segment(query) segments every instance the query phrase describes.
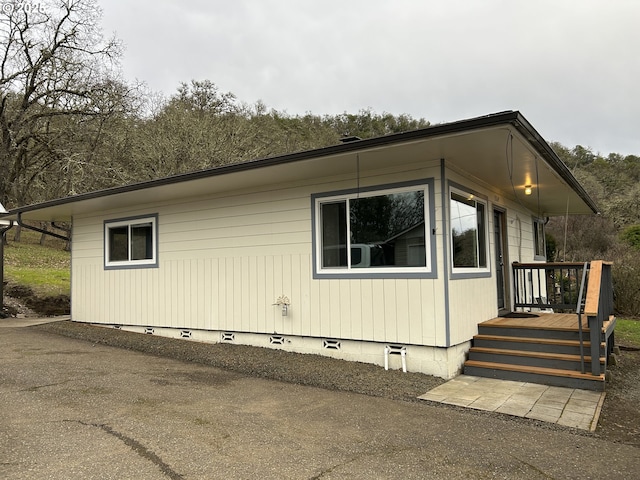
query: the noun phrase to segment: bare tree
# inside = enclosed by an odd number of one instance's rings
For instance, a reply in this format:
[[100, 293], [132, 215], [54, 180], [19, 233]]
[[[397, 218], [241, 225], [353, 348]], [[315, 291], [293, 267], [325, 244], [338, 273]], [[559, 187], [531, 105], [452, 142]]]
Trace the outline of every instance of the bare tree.
[[43, 186], [43, 175], [65, 171], [65, 166], [74, 166], [91, 160], [88, 151], [99, 142], [105, 119], [122, 112], [125, 107], [126, 89], [117, 77], [121, 48], [115, 38], [104, 40], [98, 27], [101, 11], [94, 0], [40, 1], [37, 7], [26, 8], [27, 3], [16, 3], [14, 9], [4, 9], [0, 16], [0, 172], [0, 201], [8, 205], [21, 204], [34, 199], [33, 189]]

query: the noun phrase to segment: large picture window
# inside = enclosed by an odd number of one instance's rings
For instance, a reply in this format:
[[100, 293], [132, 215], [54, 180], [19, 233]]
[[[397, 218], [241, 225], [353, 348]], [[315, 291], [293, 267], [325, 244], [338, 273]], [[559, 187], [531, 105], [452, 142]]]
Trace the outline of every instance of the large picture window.
[[487, 254], [486, 202], [477, 199], [475, 195], [452, 189], [450, 193], [450, 216], [452, 264], [454, 273], [471, 273], [488, 269]]
[[128, 268], [157, 266], [157, 216], [148, 216], [108, 221], [104, 223], [105, 247], [105, 268]]
[[316, 228], [316, 270], [320, 273], [333, 274], [350, 273], [355, 274], [419, 272], [431, 271], [430, 242], [426, 234], [428, 230], [428, 185], [420, 185], [400, 188], [385, 189], [317, 198], [315, 204]]

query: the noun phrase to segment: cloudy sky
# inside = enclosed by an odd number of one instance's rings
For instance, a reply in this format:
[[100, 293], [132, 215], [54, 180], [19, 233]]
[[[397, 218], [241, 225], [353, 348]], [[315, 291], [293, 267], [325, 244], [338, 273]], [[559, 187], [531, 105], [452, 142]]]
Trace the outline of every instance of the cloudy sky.
[[208, 79], [248, 104], [261, 100], [269, 107], [292, 115], [353, 113], [369, 108], [378, 113], [407, 114], [436, 123], [458, 120], [506, 110], [520, 110], [545, 139], [569, 146], [584, 145], [605, 156], [611, 152], [640, 155], [640, 0], [302, 0], [98, 0], [103, 9], [103, 26], [106, 34], [115, 33], [126, 45], [122, 65], [125, 79], [144, 81], [151, 90], [171, 95], [182, 82]]

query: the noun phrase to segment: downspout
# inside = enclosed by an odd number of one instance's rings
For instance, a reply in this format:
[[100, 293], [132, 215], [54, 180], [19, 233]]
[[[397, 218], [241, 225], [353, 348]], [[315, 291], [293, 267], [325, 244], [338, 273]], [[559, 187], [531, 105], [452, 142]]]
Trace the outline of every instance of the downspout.
[[13, 221], [9, 221], [8, 225], [4, 224], [4, 221], [0, 221], [0, 318], [5, 318], [4, 311], [4, 248], [6, 237], [6, 232], [13, 227]]

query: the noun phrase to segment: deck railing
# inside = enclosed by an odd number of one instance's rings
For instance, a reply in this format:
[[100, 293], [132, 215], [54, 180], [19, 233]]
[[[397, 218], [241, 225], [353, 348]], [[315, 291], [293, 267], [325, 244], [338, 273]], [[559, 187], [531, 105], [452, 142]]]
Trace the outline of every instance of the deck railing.
[[578, 303], [585, 265], [588, 269], [588, 263], [517, 263], [513, 263], [514, 307], [529, 310], [536, 309], [575, 312]]
[[[601, 335], [604, 323], [613, 317], [614, 308], [611, 263], [598, 260], [584, 263], [513, 263], [514, 307], [525, 311], [544, 310], [558, 312], [575, 312], [578, 317], [577, 321], [580, 337], [581, 363], [584, 374], [584, 353], [582, 343], [582, 316], [586, 315], [590, 332], [591, 373], [599, 376], [602, 372], [600, 357]], [[612, 345], [606, 335], [605, 363]]]
[[605, 334], [604, 339], [602, 338], [603, 327], [605, 323], [613, 319], [615, 325], [614, 312], [614, 302], [611, 263], [602, 261], [592, 261], [591, 265], [584, 309], [584, 313], [587, 317], [590, 331], [591, 355], [591, 371], [594, 376], [603, 373], [600, 362], [600, 347], [603, 340], [605, 344], [605, 372], [607, 359], [613, 347], [613, 327], [604, 330]]

